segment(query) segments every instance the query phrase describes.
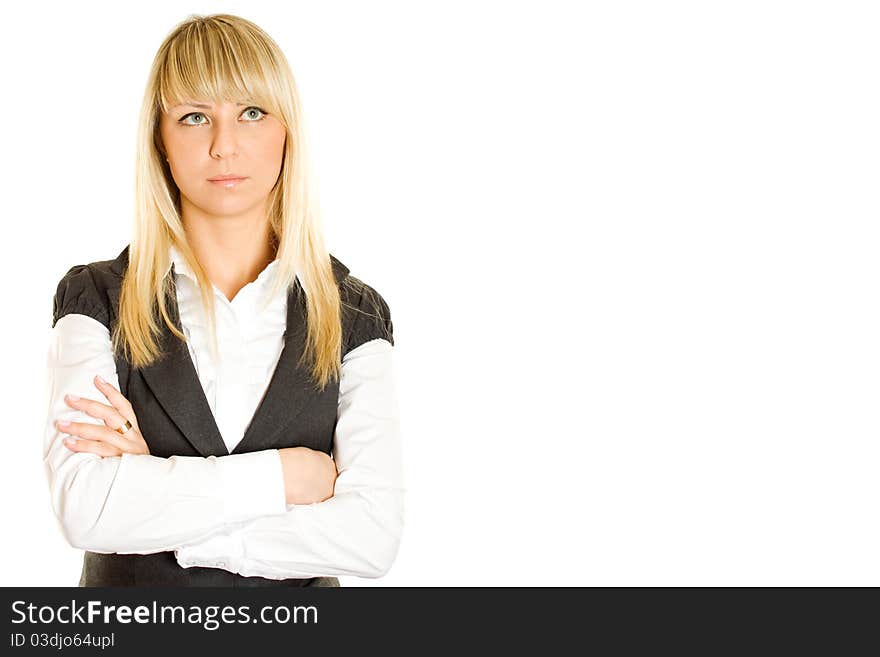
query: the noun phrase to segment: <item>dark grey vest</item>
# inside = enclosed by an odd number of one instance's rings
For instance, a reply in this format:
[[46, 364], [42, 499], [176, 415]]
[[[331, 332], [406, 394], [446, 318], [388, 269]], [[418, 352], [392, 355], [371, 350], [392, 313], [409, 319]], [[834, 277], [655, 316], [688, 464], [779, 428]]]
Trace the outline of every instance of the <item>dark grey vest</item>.
[[[151, 454], [160, 457], [178, 456], [220, 456], [229, 454], [209, 406], [186, 344], [160, 322], [163, 328], [160, 345], [166, 356], [147, 368], [134, 368], [125, 359], [115, 355], [120, 390], [132, 405]], [[267, 390], [234, 454], [299, 446], [303, 446], [330, 454], [335, 430], [339, 385], [332, 381], [319, 393], [310, 378], [308, 369], [297, 365], [306, 343], [306, 305], [298, 279], [288, 290], [287, 319], [283, 350]], [[183, 568], [177, 564], [173, 551], [145, 555], [129, 554], [105, 554], [85, 551], [80, 586], [142, 586], [159, 585], [212, 586], [340, 586], [337, 577], [276, 580], [238, 575], [221, 569], [197, 567]], [[112, 331], [116, 323], [122, 279], [128, 264], [128, 245], [116, 259], [75, 266], [60, 280], [54, 300], [52, 327], [64, 315], [74, 313], [92, 316]], [[332, 267], [342, 298], [343, 343], [341, 357], [364, 342], [382, 337], [393, 343], [393, 328], [387, 303], [375, 290], [350, 274], [347, 267], [330, 254]], [[169, 308], [176, 326], [181, 329], [176, 294], [168, 295]]]

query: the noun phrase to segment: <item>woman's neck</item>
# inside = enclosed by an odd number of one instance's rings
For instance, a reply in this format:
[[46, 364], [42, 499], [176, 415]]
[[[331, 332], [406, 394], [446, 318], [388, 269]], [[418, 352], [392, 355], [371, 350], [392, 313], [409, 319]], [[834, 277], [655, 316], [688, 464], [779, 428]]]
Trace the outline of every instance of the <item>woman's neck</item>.
[[276, 254], [271, 244], [269, 222], [264, 212], [254, 212], [238, 216], [207, 216], [192, 212], [184, 215], [183, 222], [189, 243], [202, 267], [213, 284], [231, 301], [244, 286], [255, 280], [259, 275], [275, 258]]

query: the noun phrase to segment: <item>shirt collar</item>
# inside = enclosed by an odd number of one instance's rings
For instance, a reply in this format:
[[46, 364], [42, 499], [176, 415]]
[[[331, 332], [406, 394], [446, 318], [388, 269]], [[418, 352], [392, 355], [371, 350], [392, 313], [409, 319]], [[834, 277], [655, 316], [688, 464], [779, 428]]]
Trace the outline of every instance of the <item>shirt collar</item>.
[[[197, 280], [195, 275], [176, 246], [172, 244], [169, 248], [169, 265], [166, 274], [170, 271], [173, 265], [175, 275], [180, 275], [187, 276], [196, 284]], [[279, 262], [277, 258], [267, 265], [254, 282], [261, 287], [269, 282], [272, 272], [276, 269]]]
[[[121, 286], [121, 280], [125, 274], [129, 259], [130, 245], [126, 245], [111, 264], [111, 270], [119, 277]], [[334, 275], [337, 283], [340, 283], [348, 277], [350, 271], [348, 267], [336, 258], [333, 254], [329, 254]], [[169, 265], [165, 272], [166, 277], [172, 266], [175, 265], [175, 272], [183, 271], [184, 267], [188, 270], [184, 262], [180, 265], [180, 269], [174, 264], [174, 252], [177, 250], [172, 246], [169, 253]], [[275, 261], [269, 265], [271, 266], [275, 265]], [[176, 257], [181, 257], [178, 252]]]

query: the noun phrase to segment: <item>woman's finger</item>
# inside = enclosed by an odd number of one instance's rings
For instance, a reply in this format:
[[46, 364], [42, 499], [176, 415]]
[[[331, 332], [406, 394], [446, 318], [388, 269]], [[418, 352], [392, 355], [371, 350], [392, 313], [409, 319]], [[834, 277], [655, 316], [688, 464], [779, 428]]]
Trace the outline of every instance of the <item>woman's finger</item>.
[[58, 421], [57, 425], [60, 431], [70, 434], [78, 438], [82, 438], [94, 442], [101, 442], [112, 447], [119, 452], [127, 451], [127, 439], [121, 434], [105, 425], [99, 425], [91, 423], [70, 422], [67, 426], [60, 423], [63, 421]]
[[94, 453], [103, 457], [120, 455], [121, 451], [101, 441], [95, 441], [72, 436], [65, 439], [65, 445], [71, 450], [77, 452], [83, 452]]
[[133, 424], [137, 428], [137, 421], [132, 406], [125, 396], [113, 386], [107, 382], [97, 374], [94, 380], [96, 386], [114, 407], [119, 411], [122, 416]]
[[116, 429], [125, 426], [126, 418], [116, 408], [91, 399], [82, 398], [71, 395], [66, 395], [65, 398], [67, 405], [75, 409], [80, 410], [95, 418], [104, 420], [105, 424], [112, 429]]

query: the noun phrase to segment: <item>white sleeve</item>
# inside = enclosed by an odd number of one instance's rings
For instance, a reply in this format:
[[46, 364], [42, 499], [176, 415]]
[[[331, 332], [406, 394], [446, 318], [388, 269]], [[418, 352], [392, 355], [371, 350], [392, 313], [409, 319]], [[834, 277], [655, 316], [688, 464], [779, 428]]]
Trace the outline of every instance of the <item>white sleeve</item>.
[[277, 449], [217, 457], [173, 456], [169, 458], [130, 454], [114, 457], [71, 451], [64, 443], [65, 434], [54, 424], [60, 419], [103, 425], [103, 421], [67, 405], [63, 397], [68, 393], [110, 404], [92, 381], [98, 374], [119, 390], [117, 373], [108, 330], [100, 321], [86, 315], [71, 313], [60, 318], [52, 329], [47, 360], [46, 403], [48, 407], [43, 449], [43, 458], [53, 509], [64, 537], [73, 547], [103, 553], [150, 553], [171, 550], [187, 541], [203, 538], [231, 523], [287, 511], [282, 465]]
[[389, 341], [379, 337], [350, 350], [342, 361], [337, 420], [332, 452], [338, 472], [333, 496], [322, 502], [305, 505], [287, 505], [287, 513], [237, 523], [205, 540], [175, 550], [178, 562], [183, 567], [197, 566], [219, 568], [243, 575], [276, 579], [347, 575], [375, 578], [386, 574], [396, 557], [404, 523], [404, 488], [398, 409], [393, 371], [393, 347]]

